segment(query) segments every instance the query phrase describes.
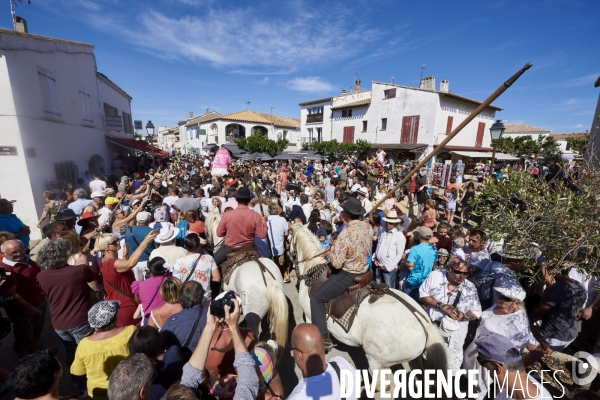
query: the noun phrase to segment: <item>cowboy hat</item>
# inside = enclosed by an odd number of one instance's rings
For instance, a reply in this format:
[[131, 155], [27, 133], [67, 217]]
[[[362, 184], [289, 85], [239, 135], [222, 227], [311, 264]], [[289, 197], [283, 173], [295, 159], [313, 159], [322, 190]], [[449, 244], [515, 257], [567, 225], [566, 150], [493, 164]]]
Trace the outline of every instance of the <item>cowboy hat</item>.
[[517, 299], [521, 301], [525, 299], [526, 295], [525, 291], [520, 284], [516, 279], [510, 279], [503, 282], [498, 282], [501, 286], [492, 288], [497, 292], [511, 299]]
[[82, 222], [89, 219], [95, 219], [99, 218], [99, 215], [95, 215], [94, 213], [90, 212], [86, 212], [81, 215], [80, 220], [76, 223], [81, 226], [84, 224]]
[[59, 211], [55, 217], [55, 220], [60, 221], [65, 221], [77, 218], [79, 215], [75, 213], [72, 209], [64, 209]]
[[408, 215], [409, 211], [408, 207], [404, 201], [400, 202], [396, 202], [394, 205], [402, 212], [402, 214]]
[[177, 228], [171, 227], [170, 225], [165, 227], [161, 228], [159, 233], [155, 239], [156, 244], [157, 243], [165, 243], [173, 241], [177, 236], [179, 233], [179, 229]]
[[341, 206], [344, 210], [351, 214], [356, 215], [363, 215], [367, 212], [366, 211], [359, 200], [358, 199], [354, 197], [350, 197], [349, 199], [344, 202]]
[[397, 211], [392, 210], [388, 212], [387, 216], [383, 217], [383, 221], [396, 224], [401, 223], [402, 221], [398, 216], [396, 212]]
[[243, 187], [239, 189], [233, 197], [237, 199], [252, 199], [253, 197], [249, 189], [245, 187]]

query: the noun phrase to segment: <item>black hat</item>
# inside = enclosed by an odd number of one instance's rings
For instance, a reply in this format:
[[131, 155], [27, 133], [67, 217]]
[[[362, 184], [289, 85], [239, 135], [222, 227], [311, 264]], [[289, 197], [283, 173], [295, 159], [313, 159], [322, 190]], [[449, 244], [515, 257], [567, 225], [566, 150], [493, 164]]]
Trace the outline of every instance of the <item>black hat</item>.
[[241, 187], [233, 197], [237, 199], [252, 199], [253, 197], [249, 189], [245, 187]]
[[366, 211], [359, 200], [358, 199], [354, 197], [350, 197], [349, 199], [344, 202], [341, 206], [344, 210], [351, 214], [356, 215], [362, 215], [366, 214]]
[[55, 220], [60, 221], [66, 221], [68, 220], [75, 219], [79, 216], [71, 209], [61, 209], [57, 214], [55, 218]]

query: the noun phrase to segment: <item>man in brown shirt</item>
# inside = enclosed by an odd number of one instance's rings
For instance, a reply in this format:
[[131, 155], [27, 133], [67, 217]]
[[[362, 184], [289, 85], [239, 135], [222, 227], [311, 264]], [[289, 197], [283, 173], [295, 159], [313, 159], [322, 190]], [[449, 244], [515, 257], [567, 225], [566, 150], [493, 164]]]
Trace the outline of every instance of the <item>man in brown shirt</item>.
[[237, 201], [238, 205], [237, 209], [231, 210], [224, 214], [217, 228], [216, 236], [225, 237], [224, 244], [214, 255], [214, 260], [218, 265], [225, 261], [233, 246], [254, 242], [255, 232], [259, 239], [264, 239], [267, 235], [267, 226], [265, 221], [260, 214], [249, 208], [248, 205], [252, 197], [249, 189], [244, 187], [238, 190], [234, 197]]
[[341, 232], [329, 255], [329, 260], [335, 269], [333, 273], [322, 286], [317, 289], [310, 295], [311, 311], [311, 320], [319, 329], [323, 337], [326, 350], [330, 350], [333, 346], [327, 327], [325, 304], [343, 292], [352, 284], [355, 277], [366, 272], [368, 268], [368, 260], [371, 249], [372, 230], [369, 224], [358, 219], [366, 213], [358, 199], [351, 197], [340, 206], [343, 208], [342, 219], [349, 221], [346, 228]]

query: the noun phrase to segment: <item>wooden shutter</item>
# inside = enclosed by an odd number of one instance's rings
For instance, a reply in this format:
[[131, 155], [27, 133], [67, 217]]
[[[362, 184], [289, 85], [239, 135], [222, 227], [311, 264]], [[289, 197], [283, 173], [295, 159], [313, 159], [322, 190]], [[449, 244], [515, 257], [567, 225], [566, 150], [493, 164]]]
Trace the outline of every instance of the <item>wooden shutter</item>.
[[413, 144], [417, 143], [419, 126], [420, 116], [411, 116], [403, 117], [402, 121], [402, 125], [400, 143]]
[[342, 109], [342, 116], [343, 118], [347, 117], [347, 109]]
[[482, 147], [483, 139], [485, 128], [485, 123], [481, 122], [479, 122], [478, 127], [477, 134], [475, 142], [475, 147]]
[[447, 124], [446, 129], [446, 134], [448, 135], [452, 132], [453, 116], [448, 116]]
[[354, 133], [355, 127], [351, 126], [352, 127], [344, 127], [343, 134], [343, 143], [354, 143]]
[[387, 97], [388, 99], [395, 98], [396, 96], [396, 88], [392, 89], [389, 89], [388, 93], [388, 97]]

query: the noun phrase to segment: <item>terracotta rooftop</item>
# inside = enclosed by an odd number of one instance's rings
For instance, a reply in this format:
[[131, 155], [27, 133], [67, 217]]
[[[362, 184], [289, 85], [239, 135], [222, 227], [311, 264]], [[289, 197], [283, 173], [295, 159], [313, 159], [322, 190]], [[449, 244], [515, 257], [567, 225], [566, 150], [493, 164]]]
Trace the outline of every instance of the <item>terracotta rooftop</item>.
[[589, 133], [585, 132], [581, 133], [558, 133], [550, 134], [548, 135], [552, 137], [557, 141], [558, 141], [570, 139], [582, 139], [588, 137], [589, 137]]
[[300, 119], [289, 117], [274, 115], [264, 113], [256, 112], [259, 116], [268, 120], [275, 126], [288, 127], [298, 129], [300, 128], [301, 123]]
[[360, 106], [366, 105], [370, 105], [371, 101], [371, 98], [366, 98], [349, 103], [340, 105], [337, 105], [333, 107], [330, 108], [333, 110], [355, 107]]
[[199, 124], [203, 122], [215, 119], [217, 119], [222, 116], [221, 114], [215, 111], [211, 111], [209, 112], [204, 114], [190, 119], [186, 122], [186, 126], [190, 126]]
[[505, 133], [524, 133], [551, 132], [550, 130], [533, 126], [531, 125], [520, 123], [509, 123], [505, 124], [505, 128]]

